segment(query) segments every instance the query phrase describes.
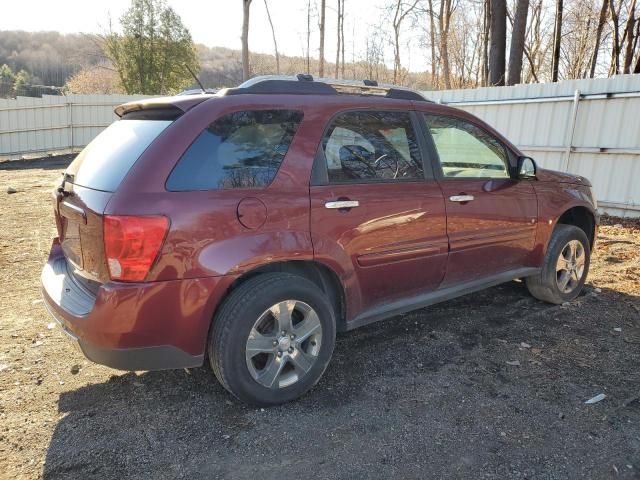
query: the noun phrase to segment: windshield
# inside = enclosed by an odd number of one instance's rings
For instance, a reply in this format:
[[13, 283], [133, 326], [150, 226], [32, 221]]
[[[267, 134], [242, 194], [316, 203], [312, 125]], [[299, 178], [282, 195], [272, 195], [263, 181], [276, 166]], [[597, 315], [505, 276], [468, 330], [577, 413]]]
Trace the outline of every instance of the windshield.
[[119, 120], [112, 124], [87, 145], [69, 166], [67, 172], [74, 176], [74, 184], [97, 190], [114, 192], [130, 169], [143, 152], [172, 121], [166, 120]]

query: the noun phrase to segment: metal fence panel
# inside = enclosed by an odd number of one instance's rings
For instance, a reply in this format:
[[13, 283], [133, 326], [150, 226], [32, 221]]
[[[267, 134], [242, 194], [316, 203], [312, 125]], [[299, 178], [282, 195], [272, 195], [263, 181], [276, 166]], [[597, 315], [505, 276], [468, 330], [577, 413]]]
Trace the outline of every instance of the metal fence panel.
[[[583, 175], [591, 180], [602, 209], [613, 214], [640, 216], [640, 75], [623, 75], [612, 78], [572, 80], [551, 84], [530, 84], [507, 87], [492, 87], [475, 89], [423, 92], [429, 98], [469, 111], [488, 122], [544, 167]], [[21, 97], [14, 99], [0, 99], [0, 158], [17, 158], [30, 155], [77, 151], [87, 144], [117, 117], [112, 113], [115, 106], [145, 96], [109, 95], [86, 95], [52, 96], [45, 95], [41, 98]]]
[[543, 167], [579, 174], [590, 179], [602, 210], [612, 214], [627, 216], [640, 216], [640, 75], [622, 75], [613, 78], [572, 80], [553, 84], [538, 84], [431, 92], [423, 92], [427, 97], [473, 113], [493, 126]]
[[139, 95], [134, 96], [122, 95], [81, 95], [59, 96], [44, 95], [40, 98], [26, 97], [0, 100], [0, 158], [17, 158], [29, 156], [77, 151], [85, 146], [107, 126], [116, 119], [113, 109], [119, 104], [146, 97]]

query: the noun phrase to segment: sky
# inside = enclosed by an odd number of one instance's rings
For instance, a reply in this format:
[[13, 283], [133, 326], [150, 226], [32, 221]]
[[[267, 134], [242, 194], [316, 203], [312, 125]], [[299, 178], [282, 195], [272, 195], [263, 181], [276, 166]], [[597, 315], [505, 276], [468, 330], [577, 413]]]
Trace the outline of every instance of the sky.
[[[130, 0], [32, 0], [26, 1], [0, 0], [2, 4], [0, 19], [0, 30], [23, 30], [28, 31], [53, 30], [65, 33], [84, 32], [88, 33], [104, 31], [110, 14], [115, 24], [130, 4]], [[194, 41], [210, 47], [217, 46], [240, 49], [240, 34], [242, 22], [242, 0], [167, 0], [168, 4], [179, 14], [192, 35]], [[345, 61], [350, 61], [354, 50], [356, 58], [364, 51], [367, 35], [385, 21], [384, 30], [391, 31], [390, 20], [384, 20], [384, 6], [389, 0], [345, 0]], [[303, 56], [306, 46], [307, 0], [267, 0], [275, 28], [280, 54]], [[249, 45], [251, 51], [262, 53], [273, 53], [273, 42], [265, 8], [264, 0], [253, 0], [251, 8]], [[325, 57], [328, 61], [335, 61], [337, 13], [337, 0], [327, 0], [326, 20]], [[404, 40], [402, 64], [413, 71], [426, 69], [426, 60], [416, 53], [417, 37], [407, 36]], [[312, 19], [312, 56], [318, 57], [318, 17]], [[385, 56], [386, 63], [392, 65], [391, 49]]]

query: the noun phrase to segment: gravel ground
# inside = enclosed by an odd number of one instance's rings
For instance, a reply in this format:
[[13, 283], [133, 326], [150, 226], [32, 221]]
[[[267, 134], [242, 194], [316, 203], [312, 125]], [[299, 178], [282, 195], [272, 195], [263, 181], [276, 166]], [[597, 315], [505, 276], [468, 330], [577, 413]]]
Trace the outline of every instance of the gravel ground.
[[[50, 192], [68, 158], [0, 163], [0, 281], [0, 477], [5, 478], [287, 478], [309, 477], [316, 478], [640, 478], [640, 223], [605, 217], [585, 294], [566, 306], [554, 306], [535, 301], [517, 281], [340, 335], [332, 364], [312, 392], [293, 404], [260, 410], [240, 404], [220, 387], [209, 369], [126, 373], [91, 364], [74, 351], [46, 313], [39, 296], [39, 274], [54, 234]], [[588, 406], [584, 401], [603, 392], [605, 400]], [[5, 193], [10, 185], [17, 193]]]

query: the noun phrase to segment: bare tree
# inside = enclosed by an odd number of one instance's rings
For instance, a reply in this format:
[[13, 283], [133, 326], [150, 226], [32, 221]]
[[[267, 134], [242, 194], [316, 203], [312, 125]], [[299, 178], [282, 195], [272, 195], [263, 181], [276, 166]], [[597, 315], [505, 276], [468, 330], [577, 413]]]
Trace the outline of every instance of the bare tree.
[[325, 20], [326, 0], [321, 0], [320, 17], [319, 29], [320, 33], [319, 59], [319, 76], [322, 77], [324, 76], [324, 50], [325, 28]]
[[486, 87], [489, 76], [489, 58], [488, 54], [489, 48], [489, 42], [491, 19], [491, 13], [490, 0], [484, 0], [483, 5], [483, 26], [482, 49], [482, 85]]
[[307, 33], [306, 40], [306, 73], [310, 75], [310, 41], [311, 31], [310, 27], [311, 23], [311, 0], [308, 0], [307, 5], [307, 30], [306, 35]]
[[340, 24], [341, 49], [341, 72], [342, 78], [344, 78], [345, 72], [345, 43], [344, 30], [345, 4], [345, 0], [342, 0], [341, 5], [341, 10], [340, 15], [341, 19]]
[[636, 0], [631, 0], [628, 10], [627, 20], [623, 37], [623, 44], [626, 40], [625, 54], [624, 58], [623, 71], [626, 74], [631, 73], [631, 67], [633, 60], [635, 45], [637, 42], [637, 37], [634, 36], [634, 30], [636, 19], [635, 14], [636, 4]]
[[514, 85], [521, 82], [522, 66], [527, 23], [527, 19], [529, 7], [529, 0], [518, 0], [515, 13], [511, 38], [511, 43], [509, 56], [508, 85]]
[[249, 30], [249, 19], [251, 0], [243, 0], [243, 16], [242, 35], [241, 39], [242, 43], [242, 57], [243, 77], [243, 81], [249, 80], [250, 75], [249, 52], [248, 38]]
[[[640, 73], [640, 52], [639, 52], [635, 66], [632, 73], [636, 74]], [[637, 24], [636, 39], [637, 42], [639, 38], [640, 40], [640, 19]]]
[[544, 0], [533, 0], [531, 7], [531, 15], [529, 29], [524, 51], [528, 61], [528, 67], [526, 71], [525, 83], [533, 82], [539, 82], [542, 77], [547, 53], [551, 45], [544, 40], [552, 33], [547, 30], [548, 26], [543, 21], [543, 4]]
[[393, 83], [397, 83], [401, 72], [400, 39], [402, 24], [405, 19], [416, 7], [419, 1], [420, 0], [415, 0], [411, 3], [406, 4], [401, 0], [395, 0], [392, 8], [394, 12], [393, 23], [392, 21], [393, 31], [394, 63]]
[[436, 56], [436, 38], [435, 17], [436, 15], [433, 9], [433, 0], [428, 0], [428, 11], [430, 27], [429, 28], [430, 39], [431, 57], [431, 81], [433, 85], [438, 85], [438, 73], [439, 71], [438, 60]]
[[335, 74], [335, 78], [339, 77], [340, 60], [341, 46], [342, 37], [341, 36], [341, 22], [343, 21], [342, 16], [342, 0], [337, 0], [337, 46], [336, 51]]
[[440, 39], [440, 56], [442, 63], [442, 72], [444, 80], [445, 88], [450, 89], [451, 87], [451, 72], [449, 58], [449, 48], [448, 41], [451, 18], [454, 8], [451, 0], [440, 0], [439, 24], [438, 22]]
[[596, 30], [595, 42], [594, 44], [590, 68], [590, 72], [589, 77], [593, 79], [595, 72], [602, 34], [607, 17], [607, 13], [609, 2], [609, 0], [603, 0], [598, 23]]
[[561, 47], [562, 29], [563, 4], [563, 0], [556, 0], [556, 8], [553, 46], [552, 69], [552, 82], [558, 82], [559, 64]]
[[271, 17], [268, 5], [267, 0], [264, 0], [265, 7], [267, 15], [268, 20], [271, 28], [274, 45], [276, 65], [276, 74], [280, 75], [280, 61], [277, 43], [274, 26]]
[[[611, 19], [613, 28], [612, 39], [612, 45], [611, 64], [609, 74], [611, 75], [618, 74], [620, 70], [619, 66], [620, 50], [619, 27], [619, 13], [620, 12], [616, 11], [614, 0], [609, 0], [610, 9], [611, 13]], [[622, 0], [619, 7], [622, 8]]]
[[489, 85], [500, 86], [505, 84], [506, 52], [506, 0], [491, 0], [491, 20], [490, 43], [489, 72]]

